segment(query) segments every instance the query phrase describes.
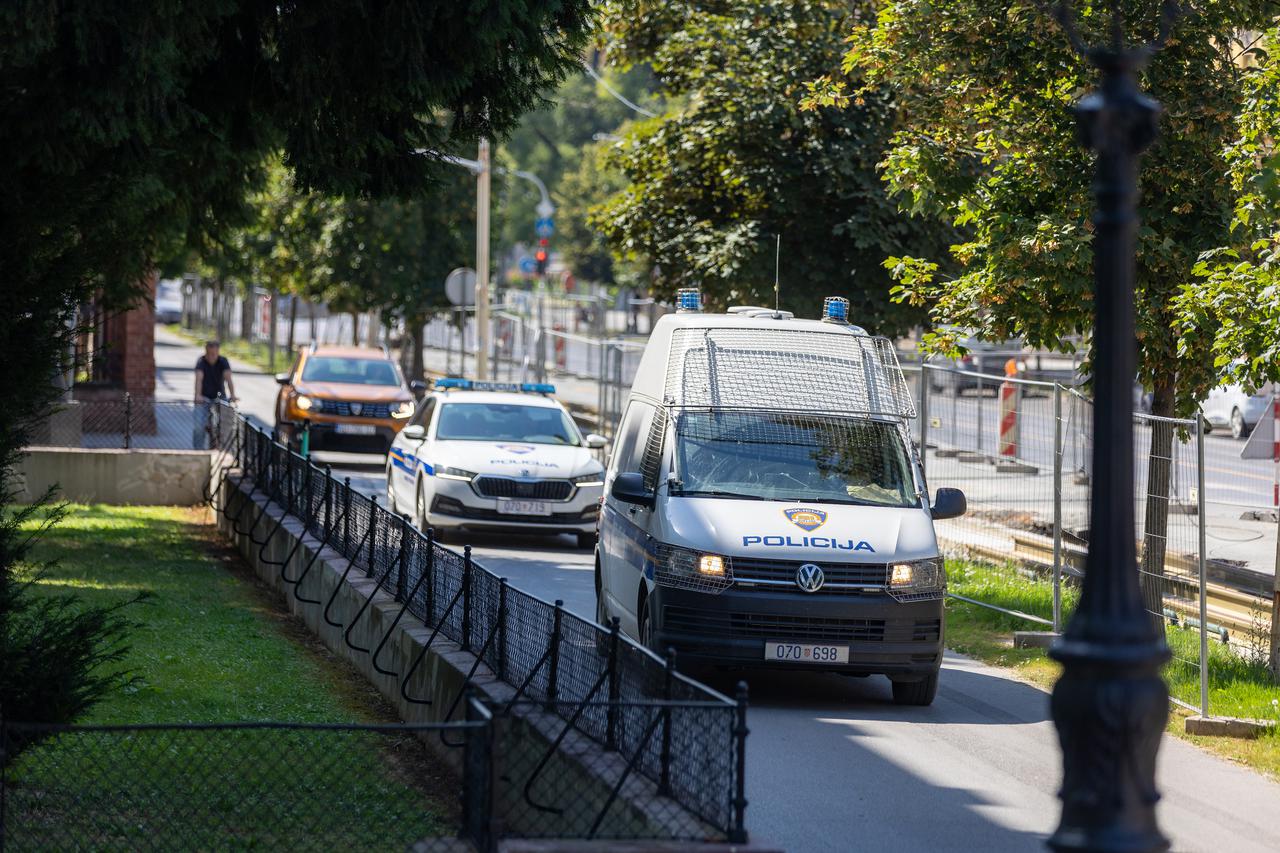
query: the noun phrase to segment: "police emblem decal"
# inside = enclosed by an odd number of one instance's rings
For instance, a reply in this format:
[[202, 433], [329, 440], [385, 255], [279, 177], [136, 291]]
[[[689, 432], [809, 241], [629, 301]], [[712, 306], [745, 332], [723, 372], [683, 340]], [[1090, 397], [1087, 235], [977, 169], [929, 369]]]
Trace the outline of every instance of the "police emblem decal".
[[808, 532], [812, 531], [822, 526], [827, 521], [827, 513], [821, 510], [809, 508], [793, 508], [782, 511], [789, 521]]
[[537, 448], [527, 445], [518, 445], [504, 444], [498, 446], [500, 449], [510, 453], [521, 455], [533, 452]]

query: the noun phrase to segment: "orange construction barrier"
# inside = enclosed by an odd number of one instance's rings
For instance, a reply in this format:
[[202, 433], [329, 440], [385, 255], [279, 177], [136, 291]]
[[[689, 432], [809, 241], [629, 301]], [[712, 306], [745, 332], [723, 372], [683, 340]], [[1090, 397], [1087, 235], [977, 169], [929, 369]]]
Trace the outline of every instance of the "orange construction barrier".
[[[999, 385], [999, 417], [998, 456], [1003, 457], [1016, 457], [1018, 453], [1019, 432], [1018, 419], [1019, 386], [1013, 382], [1005, 381]], [[1005, 365], [1006, 380], [1014, 378], [1018, 372], [1018, 366], [1015, 359], [1009, 359]]]

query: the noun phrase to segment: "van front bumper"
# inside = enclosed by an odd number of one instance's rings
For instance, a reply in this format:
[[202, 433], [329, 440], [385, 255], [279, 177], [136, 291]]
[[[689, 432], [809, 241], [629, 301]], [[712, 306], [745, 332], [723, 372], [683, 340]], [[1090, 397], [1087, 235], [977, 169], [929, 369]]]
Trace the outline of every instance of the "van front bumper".
[[[659, 586], [650, 594], [649, 607], [655, 649], [674, 648], [681, 663], [762, 667], [843, 672], [853, 674], [880, 674], [906, 681], [928, 676], [940, 667], [943, 652], [944, 622], [942, 598], [900, 603], [885, 593], [860, 595], [785, 593], [731, 589], [715, 594]], [[848, 647], [848, 664], [813, 664], [766, 661], [765, 643], [771, 641]]]

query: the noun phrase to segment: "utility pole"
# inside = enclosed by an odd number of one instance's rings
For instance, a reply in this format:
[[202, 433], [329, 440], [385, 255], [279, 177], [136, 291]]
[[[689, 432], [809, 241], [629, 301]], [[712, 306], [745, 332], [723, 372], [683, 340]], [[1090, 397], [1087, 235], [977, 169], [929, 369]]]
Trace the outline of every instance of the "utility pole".
[[478, 179], [476, 233], [476, 307], [477, 341], [476, 372], [478, 379], [487, 381], [489, 364], [489, 234], [491, 170], [489, 141], [483, 137], [479, 143], [478, 161], [479, 165]]

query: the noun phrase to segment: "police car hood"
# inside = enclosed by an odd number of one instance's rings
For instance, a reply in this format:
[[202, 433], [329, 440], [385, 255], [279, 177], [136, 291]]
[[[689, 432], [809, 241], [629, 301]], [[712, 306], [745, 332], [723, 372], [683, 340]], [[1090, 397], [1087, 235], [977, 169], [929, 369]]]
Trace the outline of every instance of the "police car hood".
[[776, 559], [852, 562], [873, 562], [934, 557], [938, 552], [932, 524], [927, 512], [918, 506], [907, 508], [696, 497], [672, 497], [668, 504], [667, 520], [671, 543], [735, 557], [756, 557]]
[[496, 475], [519, 478], [552, 479], [567, 478], [600, 471], [601, 467], [586, 447], [514, 442], [438, 441], [435, 445], [431, 462], [437, 466], [448, 466], [484, 475]]

